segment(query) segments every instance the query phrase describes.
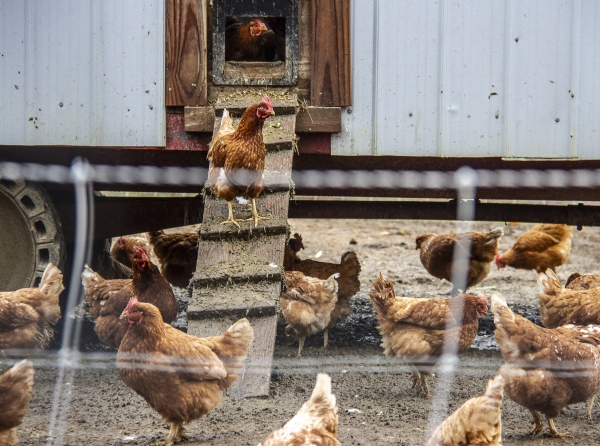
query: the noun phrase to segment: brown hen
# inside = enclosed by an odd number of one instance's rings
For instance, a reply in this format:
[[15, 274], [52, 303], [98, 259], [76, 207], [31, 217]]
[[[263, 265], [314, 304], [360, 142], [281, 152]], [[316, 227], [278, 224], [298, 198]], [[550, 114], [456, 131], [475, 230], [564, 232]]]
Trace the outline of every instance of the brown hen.
[[[234, 21], [230, 21], [225, 31], [225, 61], [266, 61], [264, 34], [269, 31], [264, 22], [258, 18], [252, 18], [249, 22]], [[274, 32], [270, 31], [271, 35]]]
[[565, 287], [566, 289], [577, 290], [586, 290], [594, 288], [600, 287], [600, 276], [596, 275], [582, 275], [578, 273], [573, 273], [568, 277]]
[[464, 404], [449, 416], [433, 433], [426, 446], [467, 446], [471, 445], [492, 446], [501, 446], [501, 408], [503, 397], [503, 389], [504, 381], [501, 376], [497, 376], [489, 381], [484, 395], [467, 400]]
[[310, 399], [303, 405], [295, 416], [282, 428], [274, 432], [257, 446], [301, 446], [308, 445], [331, 446], [342, 446], [337, 439], [338, 421], [336, 399], [331, 392], [331, 378], [325, 374], [317, 374], [317, 382]]
[[[327, 279], [323, 280], [307, 276], [300, 272], [294, 271], [285, 271], [286, 291], [281, 293], [280, 302], [284, 318], [288, 324], [286, 328], [286, 334], [293, 335], [298, 339], [299, 345], [297, 357], [301, 357], [301, 353], [304, 345], [305, 338], [309, 336], [320, 332], [326, 329], [330, 321], [331, 314], [337, 301], [338, 284], [335, 279], [339, 277], [339, 273], [334, 274]], [[324, 348], [327, 346], [327, 335], [325, 334]]]
[[[380, 324], [378, 328], [383, 338], [382, 346], [385, 356], [399, 358], [411, 364], [413, 371], [412, 382], [418, 393], [430, 397], [427, 377], [435, 365], [437, 359], [442, 353], [445, 337], [455, 340], [458, 344], [458, 355], [471, 347], [478, 331], [478, 319], [487, 312], [487, 299], [482, 295], [475, 296], [470, 294], [461, 295], [447, 299], [431, 298], [409, 298], [396, 296], [392, 282], [386, 281], [381, 274], [374, 280], [369, 295], [377, 314], [377, 318]], [[456, 313], [462, 309], [462, 320], [458, 320]]]
[[243, 362], [246, 357], [254, 336], [252, 327], [247, 319], [241, 319], [231, 326], [223, 335], [205, 338], [199, 338], [188, 335], [164, 323], [159, 310], [152, 304], [139, 302], [133, 297], [123, 312], [122, 317], [130, 326], [121, 343], [117, 357], [117, 366], [119, 375], [124, 383], [145, 399], [150, 406], [160, 414], [167, 423], [172, 423], [171, 430], [167, 439], [168, 444], [181, 441], [184, 435], [183, 423], [188, 423], [205, 415], [220, 403], [223, 392], [233, 384], [244, 368]]
[[164, 230], [148, 232], [150, 241], [153, 246], [154, 252], [160, 263], [161, 272], [168, 281], [175, 286], [183, 288], [187, 287], [196, 269], [198, 253], [198, 235], [196, 232], [184, 233], [164, 233]]
[[572, 324], [580, 325], [595, 324], [600, 324], [600, 288], [594, 288], [581, 290], [571, 289], [564, 289], [557, 276], [550, 268], [544, 273], [538, 275], [538, 287], [539, 307], [541, 315], [541, 321], [544, 326], [548, 328], [555, 328], [563, 325]]
[[534, 269], [539, 273], [544, 271], [549, 268], [553, 270], [567, 261], [569, 257], [571, 248], [571, 240], [573, 236], [572, 226], [558, 224], [538, 224], [520, 236], [512, 247], [502, 255], [497, 255], [495, 261], [496, 264], [499, 269], [509, 266], [518, 269], [525, 269], [529, 270]]
[[112, 258], [131, 269], [133, 264], [135, 253], [134, 246], [137, 246], [145, 251], [148, 256], [150, 252], [150, 247], [147, 240], [141, 237], [120, 236], [113, 245], [110, 252]]
[[213, 138], [208, 154], [208, 158], [210, 162], [209, 173], [209, 180], [214, 194], [228, 202], [228, 219], [221, 224], [231, 223], [239, 226], [238, 222], [233, 218], [232, 200], [237, 197], [247, 196], [252, 202], [252, 219], [257, 227], [258, 220], [267, 218], [259, 216], [256, 207], [256, 198], [262, 193], [264, 182], [264, 172], [266, 152], [262, 131], [265, 120], [275, 114], [270, 100], [266, 95], [261, 102], [249, 106], [242, 116], [237, 129], [233, 130], [232, 122], [228, 112], [224, 110], [220, 128]]
[[105, 280], [86, 265], [81, 276], [86, 295], [86, 299], [90, 307], [89, 314], [91, 318], [95, 320], [95, 331], [101, 341], [113, 348], [119, 348], [120, 343], [128, 328], [127, 321], [119, 319], [129, 300], [135, 296], [139, 301], [151, 303], [159, 308], [165, 322], [170, 323], [177, 317], [177, 302], [171, 287], [164, 277], [160, 273], [158, 267], [151, 262], [145, 252], [141, 248], [135, 247], [135, 260], [133, 266], [133, 279], [125, 279]]
[[[432, 276], [452, 282], [452, 276], [454, 264], [454, 251], [456, 246], [464, 256], [469, 258], [469, 267], [466, 288], [472, 287], [485, 279], [490, 272], [492, 263], [498, 252], [498, 242], [503, 234], [502, 228], [496, 228], [488, 232], [473, 232], [454, 234], [443, 234], [427, 233], [416, 237], [416, 249], [420, 250], [420, 260], [423, 265]], [[450, 294], [455, 294], [459, 291], [454, 284]]]
[[338, 285], [338, 298], [334, 309], [330, 316], [330, 320], [324, 332], [325, 340], [325, 347], [327, 347], [328, 337], [328, 330], [347, 318], [352, 311], [350, 304], [350, 300], [360, 289], [359, 275], [361, 271], [361, 265], [355, 252], [346, 252], [342, 255], [340, 264], [324, 262], [310, 259], [300, 259], [297, 254], [304, 246], [302, 242], [302, 237], [296, 232], [293, 238], [291, 238], [285, 248], [284, 255], [284, 271], [298, 271], [308, 276], [324, 280], [337, 273], [340, 275], [337, 279]]
[[54, 331], [53, 327], [61, 317], [61, 311], [59, 305], [59, 296], [64, 288], [62, 283], [63, 275], [57, 267], [49, 263], [45, 270], [38, 288], [26, 288], [10, 292], [0, 292], [0, 349], [13, 349], [46, 348], [54, 337]]
[[0, 445], [7, 446], [12, 446], [18, 443], [17, 428], [21, 423], [27, 412], [33, 385], [34, 371], [32, 362], [28, 360], [22, 360], [14, 365], [13, 367], [0, 376]]
[[588, 400], [600, 390], [600, 353], [596, 345], [580, 342], [571, 334], [565, 334], [563, 329], [554, 330], [537, 326], [530, 321], [512, 312], [502, 296], [496, 294], [492, 296], [491, 308], [494, 315], [495, 337], [506, 364], [500, 368], [500, 373], [505, 381], [505, 394], [518, 404], [530, 410], [534, 419], [532, 434], [538, 434], [544, 429], [540, 413], [545, 415], [549, 425], [551, 437], [570, 437], [568, 433], [558, 434], [553, 421], [564, 407]]

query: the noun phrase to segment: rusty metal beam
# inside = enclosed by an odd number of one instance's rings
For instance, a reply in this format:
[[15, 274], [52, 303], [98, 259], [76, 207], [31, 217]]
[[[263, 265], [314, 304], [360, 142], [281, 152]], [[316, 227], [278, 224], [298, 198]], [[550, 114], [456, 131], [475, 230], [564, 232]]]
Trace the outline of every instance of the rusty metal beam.
[[[290, 203], [288, 218], [373, 219], [411, 219], [434, 220], [457, 220], [456, 201], [452, 200], [445, 202], [430, 202], [354, 201], [318, 201], [298, 200]], [[600, 206], [567, 205], [563, 206], [548, 205], [477, 203], [475, 221], [513, 221], [539, 223], [559, 223], [579, 226], [600, 226]]]

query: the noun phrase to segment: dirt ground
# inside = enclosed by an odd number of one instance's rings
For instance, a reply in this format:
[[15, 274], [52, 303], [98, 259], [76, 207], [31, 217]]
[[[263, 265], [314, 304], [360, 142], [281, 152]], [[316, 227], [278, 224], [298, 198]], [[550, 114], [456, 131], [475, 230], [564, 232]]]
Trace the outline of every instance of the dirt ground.
[[[449, 222], [343, 220], [292, 220], [292, 231], [302, 234], [306, 249], [300, 253], [301, 257], [337, 262], [345, 249], [355, 249], [362, 263], [361, 290], [354, 299], [354, 315], [330, 332], [330, 349], [322, 351], [322, 334], [307, 340], [302, 359], [295, 359], [296, 346], [287, 346], [283, 323], [279, 323], [270, 396], [263, 398], [237, 399], [225, 397], [222, 404], [206, 417], [192, 423], [187, 429], [190, 445], [255, 445], [290, 419], [312, 392], [317, 372], [330, 373], [339, 409], [339, 439], [343, 445], [421, 445], [426, 441], [432, 401], [416, 396], [407, 379], [408, 367], [383, 357], [372, 307], [368, 299], [369, 282], [380, 272], [395, 283], [397, 294], [416, 297], [446, 296], [451, 284], [431, 277], [421, 265], [414, 243], [416, 234], [430, 231], [440, 233], [469, 229], [466, 225]], [[144, 400], [124, 385], [116, 373], [114, 352], [84, 353], [83, 366], [76, 370], [70, 389], [71, 398], [63, 444], [103, 445], [108, 444], [150, 444], [167, 436], [168, 427]], [[585, 445], [600, 444], [600, 404], [596, 403], [592, 421], [585, 419], [585, 404], [570, 406], [556, 420], [557, 430], [570, 432], [575, 438], [559, 440], [529, 435], [531, 414], [505, 397], [503, 405], [503, 445], [559, 444], [564, 445]], [[461, 357], [458, 373], [451, 392], [449, 410], [453, 411], [469, 398], [483, 393], [487, 380], [494, 376], [502, 361], [492, 339], [493, 326], [491, 315], [481, 319], [480, 332], [474, 347]], [[46, 444], [56, 372], [56, 354], [52, 352], [35, 358], [36, 372], [34, 392], [29, 412], [19, 430], [20, 444]], [[500, 292], [517, 312], [538, 321], [535, 272], [506, 269], [498, 271], [494, 268], [489, 277], [472, 291], [489, 295], [493, 292]], [[599, 273], [600, 247], [600, 228], [586, 228], [575, 233], [570, 261], [557, 271], [563, 283], [572, 272]], [[472, 224], [474, 230], [487, 230], [501, 225], [506, 233], [499, 244], [502, 251], [510, 247], [517, 237], [532, 225]], [[433, 395], [440, 375], [439, 371], [430, 380]], [[0, 366], [0, 374], [8, 367], [5, 360]]]

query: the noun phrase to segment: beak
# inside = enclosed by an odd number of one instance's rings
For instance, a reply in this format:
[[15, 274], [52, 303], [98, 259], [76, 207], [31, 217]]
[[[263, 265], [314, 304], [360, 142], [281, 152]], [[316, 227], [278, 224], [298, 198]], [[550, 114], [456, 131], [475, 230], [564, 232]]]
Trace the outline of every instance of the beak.
[[275, 116], [275, 114], [274, 110], [270, 110], [269, 112], [268, 110], [268, 114], [272, 116]]
[[119, 318], [120, 320], [125, 318], [127, 317], [127, 313], [124, 311], [123, 311]]

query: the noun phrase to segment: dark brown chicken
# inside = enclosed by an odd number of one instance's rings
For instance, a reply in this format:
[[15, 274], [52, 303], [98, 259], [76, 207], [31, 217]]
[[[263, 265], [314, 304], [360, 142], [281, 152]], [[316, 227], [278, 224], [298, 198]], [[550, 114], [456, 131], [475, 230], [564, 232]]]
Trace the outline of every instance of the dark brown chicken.
[[497, 255], [495, 261], [496, 264], [499, 269], [508, 266], [519, 269], [525, 269], [529, 270], [534, 269], [539, 273], [545, 271], [549, 268], [553, 270], [567, 261], [569, 257], [571, 248], [571, 240], [573, 236], [573, 231], [571, 226], [559, 224], [538, 224], [520, 236], [512, 247], [502, 255]]
[[25, 288], [10, 292], [0, 292], [0, 349], [13, 349], [46, 348], [55, 335], [53, 327], [61, 317], [61, 311], [59, 305], [59, 296], [64, 288], [62, 283], [63, 275], [57, 267], [49, 263], [45, 270], [38, 288]]
[[[422, 393], [426, 396], [430, 396], [427, 378], [434, 367], [437, 359], [442, 353], [445, 336], [456, 340], [458, 344], [458, 355], [471, 347], [478, 331], [478, 321], [488, 310], [486, 297], [482, 295], [475, 296], [470, 294], [459, 295], [448, 299], [430, 298], [411, 298], [396, 296], [392, 282], [386, 281], [381, 274], [374, 280], [369, 295], [377, 314], [377, 318], [380, 324], [378, 328], [383, 338], [382, 346], [386, 356], [404, 359], [411, 364], [413, 371], [412, 380], [418, 394]], [[462, 322], [456, 316], [462, 305]]]
[[327, 280], [331, 276], [335, 274], [340, 274], [337, 279], [338, 285], [338, 299], [334, 309], [331, 314], [329, 323], [324, 331], [325, 343], [324, 347], [327, 347], [328, 339], [328, 329], [333, 327], [338, 323], [346, 319], [352, 311], [350, 304], [350, 300], [360, 289], [359, 275], [361, 271], [361, 266], [355, 252], [347, 252], [342, 255], [340, 264], [324, 262], [308, 259], [300, 259], [297, 254], [304, 246], [302, 242], [302, 237], [296, 232], [286, 246], [284, 253], [284, 271], [298, 271], [308, 276], [323, 280]]
[[34, 371], [32, 362], [28, 360], [22, 360], [16, 364], [2, 375], [0, 375], [0, 445], [5, 446], [11, 446], [18, 443], [17, 430], [27, 412], [33, 385]]
[[128, 328], [127, 321], [119, 319], [129, 300], [135, 296], [139, 301], [151, 303], [159, 308], [165, 322], [170, 323], [177, 317], [177, 302], [170, 285], [160, 273], [158, 267], [151, 263], [147, 255], [141, 248], [135, 247], [135, 260], [133, 266], [133, 279], [127, 279], [105, 280], [86, 265], [82, 275], [82, 279], [87, 301], [90, 306], [89, 314], [95, 321], [95, 331], [101, 341], [113, 348], [119, 348], [120, 343]]
[[159, 261], [161, 272], [168, 281], [175, 286], [183, 288], [187, 287], [196, 269], [198, 253], [198, 235], [196, 232], [184, 233], [166, 233], [163, 230], [148, 232], [150, 241], [153, 246], [154, 252]]
[[[432, 276], [452, 282], [452, 275], [454, 263], [454, 252], [456, 245], [462, 253], [469, 258], [469, 267], [466, 288], [476, 285], [485, 279], [491, 270], [492, 263], [498, 252], [498, 242], [503, 234], [502, 228], [496, 228], [488, 232], [472, 232], [456, 234], [441, 234], [427, 233], [416, 237], [416, 249], [420, 250], [420, 260], [423, 265]], [[459, 292], [454, 284], [451, 294]], [[470, 256], [468, 247], [470, 242]]]
[[254, 18], [247, 22], [244, 22], [231, 20], [225, 31], [225, 61], [265, 61], [265, 43], [263, 40], [264, 35], [268, 30], [264, 22], [258, 18]]
[[150, 247], [147, 240], [141, 237], [135, 237], [121, 236], [113, 245], [110, 252], [112, 257], [119, 262], [129, 268], [132, 268], [135, 254], [134, 247], [135, 245], [142, 249], [148, 254], [150, 253]]
[[239, 226], [238, 222], [233, 218], [232, 200], [236, 197], [249, 197], [252, 202], [252, 219], [257, 227], [258, 220], [267, 218], [259, 216], [256, 207], [256, 198], [262, 193], [264, 182], [264, 172], [266, 151], [262, 132], [264, 123], [267, 118], [275, 114], [270, 100], [266, 95], [261, 101], [248, 107], [244, 113], [237, 128], [233, 130], [232, 121], [227, 111], [224, 110], [219, 131], [215, 134], [208, 153], [208, 158], [210, 162], [209, 179], [213, 192], [220, 198], [225, 199], [228, 203], [228, 219], [221, 224], [231, 223]]
[[147, 401], [150, 406], [160, 414], [167, 423], [173, 423], [166, 444], [181, 441], [184, 435], [183, 425], [203, 416], [212, 410], [220, 403], [223, 392], [235, 382], [244, 368], [243, 362], [246, 357], [254, 336], [253, 330], [247, 319], [240, 319], [221, 335], [207, 338], [198, 338], [184, 333], [164, 323], [158, 309], [152, 304], [139, 302], [133, 297], [122, 313], [122, 317], [129, 327], [121, 343], [117, 357], [117, 366], [119, 375], [126, 384]]
[[600, 390], [600, 352], [596, 343], [584, 343], [572, 332], [564, 332], [570, 328], [552, 329], [541, 328], [528, 320], [513, 313], [502, 296], [493, 294], [491, 308], [494, 315], [495, 337], [506, 364], [500, 368], [500, 374], [505, 380], [504, 393], [518, 404], [530, 410], [534, 419], [532, 434], [539, 434], [543, 429], [541, 414], [545, 415], [549, 425], [551, 437], [570, 437], [568, 433], [559, 434], [553, 421], [564, 407], [588, 400]]
[[600, 276], [596, 275], [582, 275], [578, 273], [573, 273], [568, 277], [565, 287], [566, 289], [577, 290], [586, 290], [599, 287], [600, 285]]

